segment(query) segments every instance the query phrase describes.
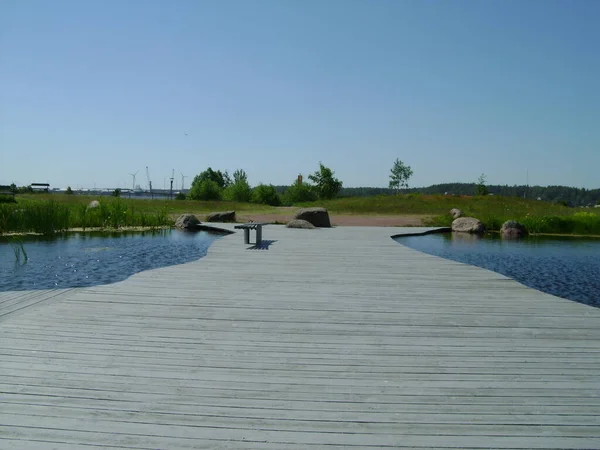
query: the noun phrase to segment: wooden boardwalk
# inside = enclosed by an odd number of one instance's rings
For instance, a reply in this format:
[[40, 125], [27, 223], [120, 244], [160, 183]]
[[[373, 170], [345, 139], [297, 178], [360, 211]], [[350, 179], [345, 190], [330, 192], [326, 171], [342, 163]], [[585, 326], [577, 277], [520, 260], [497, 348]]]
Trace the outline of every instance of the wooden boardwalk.
[[11, 292], [0, 294], [0, 449], [28, 450], [153, 449], [320, 449], [377, 448], [600, 448], [600, 310], [532, 290], [496, 273], [420, 253], [398, 244], [389, 237], [407, 229], [353, 227], [312, 230], [290, 230], [276, 225], [264, 228], [264, 238], [274, 240], [267, 249], [247, 249], [240, 233], [221, 238], [212, 245], [206, 257], [192, 263], [144, 272], [112, 285], [57, 291]]

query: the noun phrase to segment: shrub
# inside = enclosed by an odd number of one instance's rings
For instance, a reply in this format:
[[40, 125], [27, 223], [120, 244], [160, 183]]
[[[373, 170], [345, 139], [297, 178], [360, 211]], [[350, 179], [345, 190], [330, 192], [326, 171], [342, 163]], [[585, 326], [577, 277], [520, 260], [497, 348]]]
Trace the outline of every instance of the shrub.
[[235, 182], [227, 187], [223, 192], [223, 198], [228, 201], [245, 202], [250, 202], [252, 195], [252, 190], [246, 180], [242, 179]]
[[254, 203], [265, 204], [273, 206], [278, 206], [281, 204], [281, 200], [274, 186], [269, 185], [260, 184], [254, 188], [252, 194], [252, 202]]
[[317, 200], [317, 194], [312, 186], [308, 184], [297, 181], [292, 185], [284, 192], [283, 196], [283, 200], [284, 204], [289, 205], [293, 205], [297, 203], [310, 202]]
[[182, 191], [178, 192], [176, 196], [175, 195], [175, 200], [186, 200], [186, 196]]
[[222, 196], [222, 189], [215, 181], [208, 179], [192, 185], [189, 195], [190, 199], [195, 200], [220, 200]]

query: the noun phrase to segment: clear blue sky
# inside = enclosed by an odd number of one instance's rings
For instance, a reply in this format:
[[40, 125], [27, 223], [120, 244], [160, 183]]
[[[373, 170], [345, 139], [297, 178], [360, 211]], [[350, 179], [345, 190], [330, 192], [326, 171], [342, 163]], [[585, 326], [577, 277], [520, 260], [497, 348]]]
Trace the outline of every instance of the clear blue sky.
[[445, 182], [473, 182], [484, 172], [490, 184], [524, 184], [528, 168], [530, 184], [559, 184], [590, 188], [600, 188], [600, 1], [476, 1], [328, 0], [52, 1], [4, 0], [0, 2], [0, 183], [47, 181], [55, 187], [111, 187], [132, 185], [128, 173], [138, 170], [138, 181], [145, 185], [145, 166], [149, 166], [154, 185], [160, 188], [173, 169], [191, 177], [211, 165], [214, 169], [246, 169], [251, 183], [290, 184], [296, 176], [316, 170], [319, 160], [333, 169], [346, 186], [387, 186], [390, 167], [397, 157], [413, 167], [412, 187]]

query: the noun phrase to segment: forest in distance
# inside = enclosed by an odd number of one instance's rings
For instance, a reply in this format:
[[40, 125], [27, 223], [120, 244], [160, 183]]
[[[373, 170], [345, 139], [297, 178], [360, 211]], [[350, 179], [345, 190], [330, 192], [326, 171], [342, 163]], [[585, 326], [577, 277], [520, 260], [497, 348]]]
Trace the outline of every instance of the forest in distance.
[[[489, 194], [534, 199], [539, 199], [550, 202], [563, 203], [569, 206], [592, 206], [600, 203], [600, 189], [589, 189], [561, 186], [533, 186], [517, 185], [513, 186], [503, 185], [488, 185]], [[401, 193], [417, 193], [431, 195], [439, 194], [456, 195], [476, 195], [477, 183], [445, 183], [423, 187], [402, 189]], [[380, 195], [391, 195], [395, 193], [394, 189], [378, 187], [342, 187], [337, 197], [366, 197]], [[274, 186], [279, 193], [284, 192], [289, 186]]]

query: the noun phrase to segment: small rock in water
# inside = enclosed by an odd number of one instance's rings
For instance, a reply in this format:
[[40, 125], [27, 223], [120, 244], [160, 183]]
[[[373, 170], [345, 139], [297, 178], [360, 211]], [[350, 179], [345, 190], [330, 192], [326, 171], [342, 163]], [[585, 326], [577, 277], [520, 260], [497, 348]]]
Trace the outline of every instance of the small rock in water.
[[468, 233], [481, 234], [485, 232], [485, 228], [482, 222], [475, 218], [469, 217], [462, 217], [455, 219], [452, 223], [452, 231], [457, 232], [463, 232]]
[[199, 219], [195, 215], [191, 214], [183, 214], [176, 220], [175, 225], [177, 228], [189, 230], [196, 230], [201, 223]]
[[502, 226], [500, 233], [501, 233], [502, 238], [511, 239], [515, 239], [523, 237], [528, 234], [527, 230], [525, 226], [513, 220], [510, 220], [505, 222]]

